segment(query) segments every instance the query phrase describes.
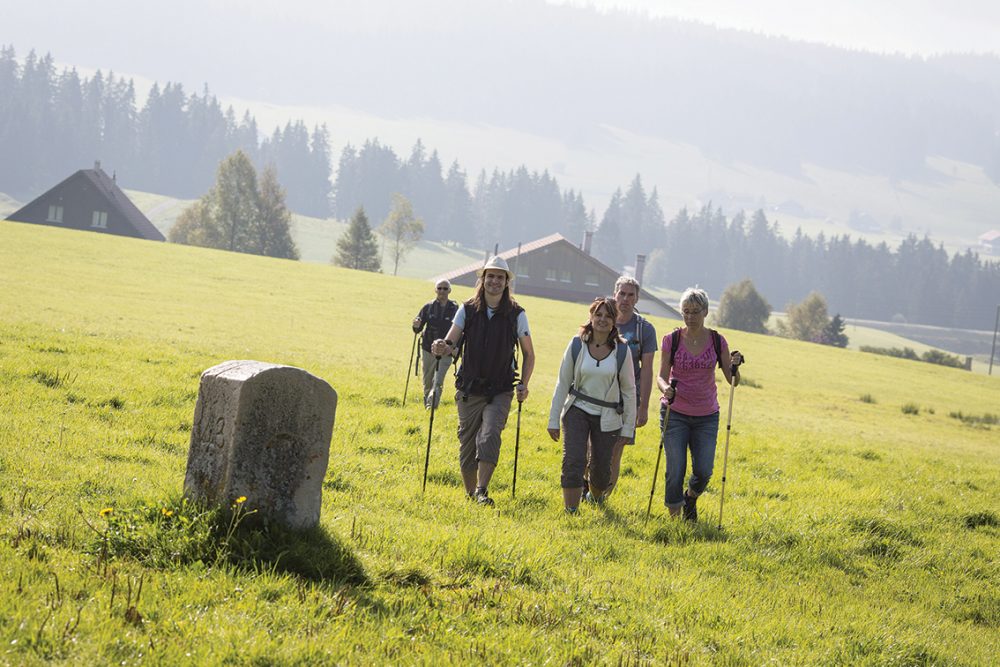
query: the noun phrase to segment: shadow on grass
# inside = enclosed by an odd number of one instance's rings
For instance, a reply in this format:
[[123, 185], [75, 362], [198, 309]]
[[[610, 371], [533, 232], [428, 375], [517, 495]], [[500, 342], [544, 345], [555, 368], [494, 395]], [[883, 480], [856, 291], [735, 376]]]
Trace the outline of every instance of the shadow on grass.
[[369, 583], [368, 577], [354, 553], [343, 541], [320, 526], [304, 531], [295, 531], [273, 524], [268, 526], [257, 526], [242, 528], [234, 533], [227, 546], [225, 560], [235, 567], [292, 574], [311, 581], [362, 586]]
[[134, 560], [149, 568], [166, 569], [200, 562], [207, 565], [227, 565], [241, 570], [287, 573], [312, 581], [355, 586], [366, 585], [369, 580], [359, 560], [348, 546], [321, 526], [302, 531], [295, 531], [275, 523], [261, 520], [251, 512], [243, 512], [238, 500], [231, 508], [207, 508], [179, 497], [160, 505], [145, 505], [129, 508], [104, 508], [96, 525], [86, 521], [95, 534], [92, 552], [100, 563], [119, 558]]

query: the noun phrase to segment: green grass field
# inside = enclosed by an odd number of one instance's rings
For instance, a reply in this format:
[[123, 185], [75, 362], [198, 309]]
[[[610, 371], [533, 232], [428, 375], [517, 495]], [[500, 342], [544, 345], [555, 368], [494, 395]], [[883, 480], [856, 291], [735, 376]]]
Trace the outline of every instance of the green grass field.
[[[582, 306], [524, 297], [539, 361], [522, 417], [516, 500], [510, 497], [515, 420], [512, 414], [491, 493], [498, 503], [493, 511], [468, 503], [459, 486], [454, 404], [448, 394], [435, 419], [427, 492], [420, 491], [428, 423], [413, 382], [406, 408], [400, 405], [412, 338], [408, 321], [430, 294], [425, 281], [30, 225], [0, 223], [0, 664], [660, 664], [987, 665], [1000, 663], [1000, 437], [1000, 378], [770, 337], [724, 331], [749, 360], [735, 398], [723, 530], [716, 528], [725, 427], [721, 431], [715, 478], [699, 506], [704, 521], [694, 526], [667, 520], [660, 479], [651, 519], [643, 522], [657, 450], [656, 426], [648, 425], [625, 455], [621, 485], [604, 508], [584, 507], [577, 517], [563, 515], [559, 482], [561, 450], [544, 432], [559, 357], [586, 312]], [[199, 374], [228, 359], [253, 359], [299, 366], [330, 382], [340, 394], [319, 531], [300, 536], [210, 530], [217, 516], [180, 503]], [[729, 391], [720, 387], [724, 423]], [[676, 323], [653, 320], [662, 334]]]

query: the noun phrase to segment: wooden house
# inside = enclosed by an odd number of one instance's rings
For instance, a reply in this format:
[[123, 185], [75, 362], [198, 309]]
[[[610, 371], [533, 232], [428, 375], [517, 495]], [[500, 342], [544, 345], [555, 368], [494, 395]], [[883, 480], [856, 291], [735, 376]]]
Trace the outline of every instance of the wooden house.
[[[596, 296], [612, 296], [615, 283], [620, 274], [590, 254], [589, 235], [581, 248], [576, 245], [557, 233], [500, 253], [514, 274], [514, 293], [548, 298], [577, 303], [591, 303]], [[680, 314], [673, 308], [643, 288], [636, 309], [642, 313], [681, 320]], [[485, 264], [485, 260], [433, 277], [435, 282], [445, 278], [455, 285], [474, 286], [477, 278], [476, 271]], [[644, 257], [639, 255], [635, 272], [640, 283]]]
[[100, 162], [95, 162], [94, 169], [79, 170], [52, 188], [10, 215], [7, 220], [98, 232], [158, 241], [165, 241], [164, 236], [132, 202], [118, 186], [114, 177], [109, 177], [100, 167]]
[[1000, 256], [1000, 230], [991, 230], [978, 237], [979, 249], [982, 253]]

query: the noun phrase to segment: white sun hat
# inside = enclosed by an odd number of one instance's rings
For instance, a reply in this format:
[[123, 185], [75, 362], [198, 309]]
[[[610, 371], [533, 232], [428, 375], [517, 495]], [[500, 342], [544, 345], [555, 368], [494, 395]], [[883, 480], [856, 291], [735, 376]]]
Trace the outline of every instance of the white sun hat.
[[502, 258], [498, 256], [493, 256], [488, 260], [484, 266], [477, 270], [477, 276], [482, 276], [487, 269], [492, 269], [501, 270], [506, 273], [509, 283], [514, 280], [514, 274], [509, 269], [507, 262]]

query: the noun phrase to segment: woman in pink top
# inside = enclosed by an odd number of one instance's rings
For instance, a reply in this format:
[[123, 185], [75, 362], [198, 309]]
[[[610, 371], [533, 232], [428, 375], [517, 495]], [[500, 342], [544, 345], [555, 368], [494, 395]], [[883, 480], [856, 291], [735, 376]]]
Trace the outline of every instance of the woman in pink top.
[[[743, 361], [738, 351], [730, 352], [726, 339], [716, 332], [703, 326], [710, 306], [706, 291], [696, 288], [689, 288], [681, 295], [680, 304], [685, 326], [663, 337], [661, 363], [657, 384], [661, 392], [661, 429], [670, 400], [670, 417], [662, 438], [666, 461], [665, 503], [672, 517], [682, 514], [685, 520], [697, 521], [696, 499], [706, 488], [712, 474], [719, 421], [719, 408], [715, 380], [715, 368], [720, 365], [727, 381], [735, 386], [739, 384], [739, 364]], [[691, 452], [692, 473], [685, 491], [684, 480], [688, 448]], [[676, 389], [670, 386], [671, 379], [676, 379]], [[674, 339], [678, 343], [674, 351]]]

